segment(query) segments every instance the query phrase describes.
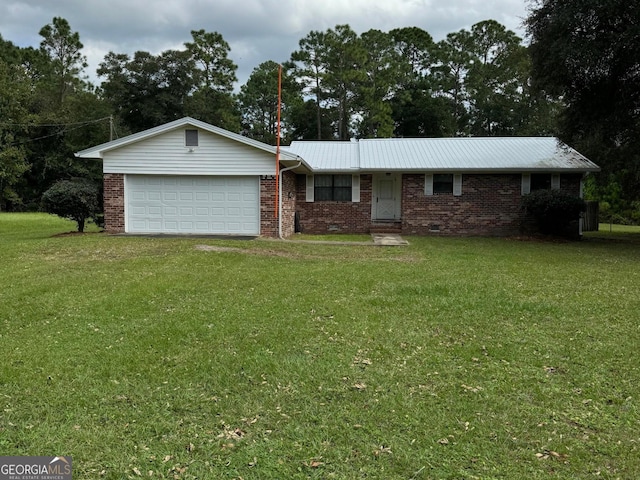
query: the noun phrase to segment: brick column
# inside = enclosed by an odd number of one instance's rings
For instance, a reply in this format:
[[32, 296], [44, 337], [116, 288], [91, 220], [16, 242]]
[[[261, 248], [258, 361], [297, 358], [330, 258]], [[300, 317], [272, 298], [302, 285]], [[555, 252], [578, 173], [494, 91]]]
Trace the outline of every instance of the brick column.
[[125, 229], [125, 216], [124, 207], [125, 203], [124, 192], [124, 174], [104, 174], [104, 200], [105, 230], [109, 233], [124, 233]]

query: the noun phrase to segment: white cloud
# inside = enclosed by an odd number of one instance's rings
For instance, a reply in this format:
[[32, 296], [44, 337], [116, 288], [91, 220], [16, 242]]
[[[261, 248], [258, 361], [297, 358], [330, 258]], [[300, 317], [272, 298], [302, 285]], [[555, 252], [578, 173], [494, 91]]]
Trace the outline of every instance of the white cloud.
[[55, 16], [66, 18], [74, 31], [78, 31], [90, 64], [87, 74], [95, 81], [95, 70], [108, 51], [131, 54], [140, 49], [156, 54], [170, 48], [183, 48], [183, 44], [191, 39], [190, 31], [201, 29], [220, 32], [232, 48], [230, 56], [239, 66], [238, 76], [241, 84], [245, 81], [252, 70], [266, 60], [285, 61], [298, 46], [298, 42], [312, 30], [325, 30], [340, 24], [349, 24], [358, 34], [373, 28], [385, 31], [398, 27], [417, 26], [427, 31], [437, 40], [444, 38], [445, 34], [467, 28], [481, 20], [494, 19], [522, 36], [521, 23], [526, 14], [526, 0], [377, 0], [210, 0], [113, 0], [106, 2], [99, 0], [6, 0], [0, 4], [0, 32], [3, 38], [22, 46], [39, 46], [39, 30]]

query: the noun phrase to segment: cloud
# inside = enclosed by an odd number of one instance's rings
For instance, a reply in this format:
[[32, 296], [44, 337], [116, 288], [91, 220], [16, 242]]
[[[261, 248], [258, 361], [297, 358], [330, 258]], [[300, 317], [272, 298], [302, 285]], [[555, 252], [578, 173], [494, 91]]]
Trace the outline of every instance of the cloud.
[[231, 47], [230, 57], [239, 67], [238, 75], [240, 83], [244, 83], [253, 69], [266, 60], [285, 61], [298, 46], [298, 41], [314, 29], [322, 31], [340, 24], [349, 24], [358, 34], [371, 29], [388, 31], [394, 28], [416, 26], [428, 31], [436, 41], [444, 38], [447, 33], [469, 28], [480, 20], [494, 19], [523, 36], [522, 21], [526, 14], [525, 0], [378, 0], [233, 0], [111, 0], [107, 2], [95, 0], [5, 0], [0, 6], [0, 32], [4, 38], [22, 46], [38, 46], [41, 39], [38, 31], [56, 15], [68, 20], [73, 30], [79, 32], [90, 66], [86, 73], [96, 82], [95, 70], [109, 51], [131, 54], [140, 49], [156, 54], [171, 48], [183, 48], [184, 43], [191, 40], [190, 30], [219, 31]]

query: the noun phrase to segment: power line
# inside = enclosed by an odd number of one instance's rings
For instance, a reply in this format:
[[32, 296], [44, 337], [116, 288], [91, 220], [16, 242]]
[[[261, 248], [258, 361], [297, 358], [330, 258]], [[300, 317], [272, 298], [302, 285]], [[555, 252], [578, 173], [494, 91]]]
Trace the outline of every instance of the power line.
[[82, 126], [90, 124], [97, 123], [110, 119], [110, 117], [103, 117], [103, 118], [78, 122], [64, 123], [59, 123], [55, 124], [51, 123], [45, 123], [41, 124], [33, 123], [16, 123], [0, 122], [0, 126], [11, 126], [34, 127], [66, 127], [79, 125]]
[[111, 117], [104, 117], [99, 119], [91, 120], [80, 122], [74, 122], [58, 124], [40, 124], [0, 123], [0, 126], [11, 126], [34, 127], [64, 127], [64, 129], [51, 134], [15, 142], [8, 144], [8, 146], [16, 146], [23, 145], [44, 139], [65, 134], [65, 133], [77, 130], [91, 124], [99, 123], [106, 120], [110, 120]]

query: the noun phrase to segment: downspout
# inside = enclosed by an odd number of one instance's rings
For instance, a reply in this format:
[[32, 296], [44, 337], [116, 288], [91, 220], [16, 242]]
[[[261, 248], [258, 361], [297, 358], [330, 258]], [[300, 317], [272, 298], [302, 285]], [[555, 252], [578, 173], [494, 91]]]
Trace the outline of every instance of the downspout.
[[279, 171], [279, 179], [278, 177], [279, 186], [278, 184], [280, 195], [279, 194], [278, 216], [278, 238], [282, 239], [282, 195], [282, 173], [300, 167], [303, 161], [298, 161], [297, 165], [285, 168]]

